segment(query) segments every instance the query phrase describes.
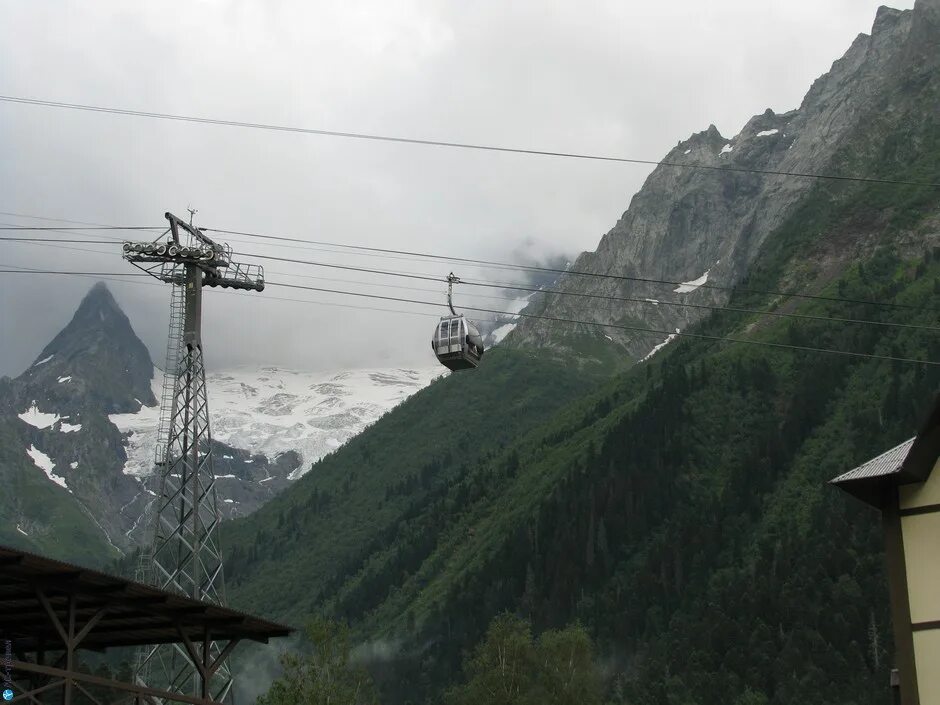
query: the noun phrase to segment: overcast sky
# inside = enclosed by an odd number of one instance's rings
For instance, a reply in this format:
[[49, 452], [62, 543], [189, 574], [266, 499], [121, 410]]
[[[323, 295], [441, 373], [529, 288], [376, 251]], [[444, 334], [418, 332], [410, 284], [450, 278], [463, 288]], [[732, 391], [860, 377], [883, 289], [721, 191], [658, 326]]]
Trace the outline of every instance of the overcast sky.
[[[658, 159], [679, 141], [713, 123], [728, 137], [768, 107], [781, 112], [798, 106], [807, 88], [873, 22], [877, 0], [551, 1], [426, 2], [419, 0], [352, 2], [186, 0], [177, 2], [1, 1], [0, 6], [0, 94], [283, 125]], [[0, 212], [121, 225], [161, 225], [166, 210], [185, 216], [189, 204], [198, 209], [197, 225], [489, 259], [540, 260], [590, 249], [617, 220], [650, 170], [646, 167], [382, 143], [173, 122], [0, 103]], [[270, 287], [261, 295], [208, 291], [205, 309], [205, 349], [211, 365], [268, 364], [310, 369], [434, 364], [428, 343], [435, 309]], [[0, 274], [0, 374], [18, 375], [65, 323], [92, 281], [82, 278]], [[441, 285], [265, 262], [268, 279], [443, 302]], [[0, 242], [0, 264], [120, 272], [131, 270], [113, 246], [75, 245], [95, 253]], [[169, 286], [108, 283], [158, 363], [164, 352]], [[449, 266], [438, 262], [360, 257], [239, 242], [234, 249], [444, 276]], [[275, 296], [422, 312], [425, 316], [372, 312], [282, 301]], [[503, 281], [520, 275], [461, 267], [458, 275]], [[461, 296], [460, 301], [499, 309], [507, 302]], [[5, 224], [34, 224], [38, 221], [0, 214]], [[301, 278], [297, 275], [363, 281], [370, 285]], [[388, 289], [390, 283], [433, 291]], [[895, 0], [893, 7], [910, 8], [914, 0]]]

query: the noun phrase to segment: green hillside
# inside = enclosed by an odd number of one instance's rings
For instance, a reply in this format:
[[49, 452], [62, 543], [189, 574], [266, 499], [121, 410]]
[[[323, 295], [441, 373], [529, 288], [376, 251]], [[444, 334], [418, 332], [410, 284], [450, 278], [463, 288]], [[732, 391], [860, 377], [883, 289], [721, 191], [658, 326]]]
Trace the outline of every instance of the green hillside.
[[[478, 644], [493, 616], [507, 610], [530, 619], [537, 632], [581, 621], [606, 659], [610, 698], [631, 705], [874, 705], [887, 701], [888, 672], [893, 661], [878, 517], [825, 482], [912, 435], [940, 383], [938, 367], [786, 348], [827, 348], [922, 360], [940, 360], [940, 338], [935, 331], [853, 323], [847, 318], [937, 327], [940, 308], [940, 190], [931, 186], [818, 180], [766, 241], [730, 304], [804, 316], [801, 320], [717, 313], [686, 332], [772, 343], [770, 347], [681, 339], [629, 371], [613, 370], [600, 384], [573, 359], [566, 364], [518, 349], [497, 350], [475, 373], [452, 376], [422, 392], [314, 468], [308, 476], [252, 517], [232, 524], [227, 539], [231, 595], [237, 606], [296, 621], [315, 611], [347, 620], [368, 654], [385, 703], [432, 703], [458, 678], [461, 656]], [[907, 72], [871, 105], [871, 117], [840, 137], [830, 172], [940, 183], [940, 85], [925, 68]], [[599, 332], [583, 337], [591, 356], [618, 349]], [[742, 187], [739, 174], [714, 173], [728, 193]], [[771, 291], [799, 291], [816, 299], [780, 296]], [[894, 309], [863, 302], [893, 302]]]
[[[374, 667], [386, 702], [431, 702], [457, 677], [461, 654], [479, 640], [492, 616], [506, 609], [528, 616], [538, 630], [581, 620], [609, 659], [611, 680], [626, 703], [725, 705], [749, 689], [775, 704], [879, 703], [885, 699], [891, 647], [877, 516], [825, 485], [826, 480], [912, 435], [940, 379], [935, 367], [771, 348], [682, 340], [647, 362], [592, 389], [573, 372], [516, 351], [497, 352], [478, 373], [451, 377], [428, 388], [318, 466], [300, 483], [253, 517], [235, 524], [227, 538], [235, 604], [297, 621], [305, 612], [326, 612], [350, 621], [360, 641], [395, 645]], [[865, 257], [832, 256], [833, 241], [852, 212], [866, 212], [867, 191], [821, 186], [767, 248], [747, 287], [800, 285], [825, 296], [903, 304], [896, 309], [818, 300], [800, 303], [744, 292], [734, 300], [809, 315], [936, 325], [940, 301], [940, 264], [927, 221], [915, 227], [873, 218], [858, 238], [878, 231], [882, 245], [859, 250]], [[937, 360], [940, 341], [933, 332], [812, 320], [758, 319], [723, 313], [695, 330], [788, 345], [867, 351], [887, 356]]]
[[[409, 635], [411, 643], [435, 645], [396, 666], [434, 674], [433, 682], [453, 679], [461, 650], [478, 639], [489, 618], [504, 608], [527, 614], [540, 629], [579, 619], [588, 625], [626, 676], [630, 703], [726, 703], [747, 684], [781, 703], [879, 703], [886, 694], [889, 637], [878, 518], [823, 483], [830, 478], [910, 436], [940, 379], [934, 368], [732, 346], [722, 348], [691, 342], [677, 345], [662, 362], [619, 379], [614, 389], [567, 412], [497, 460], [467, 476], [440, 500], [452, 525], [437, 537], [437, 546], [414, 575], [392, 586], [381, 608], [363, 616], [362, 634], [390, 637]], [[899, 300], [939, 306], [937, 263], [909, 265], [883, 255], [849, 276], [842, 290], [862, 298], [898, 290]], [[880, 334], [872, 347], [880, 353], [937, 359], [940, 342], [920, 333]], [[821, 324], [807, 332], [814, 345], [848, 347], [870, 336], [828, 331]], [[355, 576], [331, 606], [343, 615], [364, 576]], [[792, 327], [778, 324], [764, 334], [768, 340], [792, 341]], [[935, 314], [913, 313], [894, 318], [932, 322]], [[876, 658], [871, 649], [872, 626], [882, 647]]]
[[[313, 611], [350, 576], [375, 561], [400, 540], [400, 532], [425, 513], [436, 494], [462, 476], [483, 465], [523, 433], [547, 420], [553, 413], [594, 387], [601, 375], [598, 370], [584, 370], [497, 349], [487, 356], [486, 365], [472, 374], [449, 375], [416, 394], [335, 453], [327, 456], [286, 492], [249, 517], [225, 524], [224, 545], [231, 548], [226, 557], [227, 584], [233, 603], [298, 621]], [[432, 536], [419, 555], [396, 558], [401, 571], [411, 571], [434, 544]]]
[[19, 548], [51, 557], [92, 567], [103, 567], [120, 556], [120, 552], [108, 543], [107, 537], [97, 525], [95, 519], [68, 490], [49, 481], [41, 470], [33, 464], [26, 452], [32, 440], [16, 426], [24, 426], [14, 417], [0, 416], [0, 475], [2, 482], [0, 501], [0, 544]]

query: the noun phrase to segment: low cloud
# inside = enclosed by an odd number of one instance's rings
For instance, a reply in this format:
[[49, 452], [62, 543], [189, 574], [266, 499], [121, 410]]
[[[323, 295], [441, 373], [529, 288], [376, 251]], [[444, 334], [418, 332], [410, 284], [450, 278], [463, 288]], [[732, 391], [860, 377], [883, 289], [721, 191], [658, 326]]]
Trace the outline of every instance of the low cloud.
[[[640, 4], [596, 0], [573, 4], [516, 3], [320, 2], [241, 3], [172, 1], [158, 5], [54, 0], [9, 4], [0, 31], [4, 93], [63, 101], [278, 124], [656, 159], [690, 134], [714, 123], [730, 135], [767, 106], [781, 111], [797, 106], [811, 83], [871, 24], [879, 0], [702, 3], [691, 0]], [[0, 167], [0, 211], [123, 225], [161, 225], [163, 212], [195, 207], [197, 225], [481, 259], [552, 262], [595, 247], [600, 235], [612, 227], [650, 170], [647, 166], [391, 144], [155, 120], [3, 103], [0, 110], [5, 152]], [[255, 362], [308, 369], [389, 365], [435, 365], [427, 340], [445, 301], [443, 284], [266, 260], [269, 287], [262, 294], [207, 293], [204, 326], [207, 361], [213, 367]], [[91, 281], [61, 276], [1, 274], [0, 279], [0, 374], [19, 374], [67, 320]], [[226, 238], [246, 261], [255, 253], [444, 277], [454, 265], [435, 260], [331, 252], [331, 246], [306, 249], [232, 235]], [[77, 243], [53, 245], [0, 243], [4, 265], [130, 273], [116, 246]], [[152, 281], [108, 282], [155, 358], [164, 351], [170, 290]], [[433, 306], [278, 287], [275, 282], [438, 303]], [[455, 272], [464, 278], [496, 278], [500, 271], [461, 265]], [[4, 215], [3, 220], [25, 225], [43, 222]], [[200, 52], [192, 53], [191, 36], [199, 36]]]

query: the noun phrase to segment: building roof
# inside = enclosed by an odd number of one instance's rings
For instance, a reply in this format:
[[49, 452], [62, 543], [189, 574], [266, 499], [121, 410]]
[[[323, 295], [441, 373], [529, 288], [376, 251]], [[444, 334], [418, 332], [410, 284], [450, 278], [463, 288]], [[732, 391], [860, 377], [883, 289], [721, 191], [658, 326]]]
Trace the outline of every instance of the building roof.
[[831, 480], [832, 484], [873, 506], [881, 508], [894, 496], [896, 486], [924, 482], [928, 479], [940, 455], [940, 395], [937, 395], [925, 422], [916, 436], [851, 470]]
[[903, 464], [907, 457], [915, 439], [911, 438], [906, 441], [859, 466], [835, 478], [830, 482], [837, 484], [860, 479], [883, 477], [899, 473]]
[[69, 601], [74, 598], [77, 618], [83, 624], [104, 607], [104, 613], [83, 638], [78, 648], [100, 650], [111, 647], [180, 642], [183, 634], [192, 641], [202, 641], [207, 627], [213, 640], [251, 640], [266, 643], [269, 638], [286, 636], [292, 632], [291, 628], [228, 608], [190, 598], [109, 574], [54, 560], [14, 548], [0, 546], [0, 634], [12, 640], [18, 650], [31, 651], [43, 643], [50, 644], [59, 642], [59, 634], [46, 606], [65, 624]]

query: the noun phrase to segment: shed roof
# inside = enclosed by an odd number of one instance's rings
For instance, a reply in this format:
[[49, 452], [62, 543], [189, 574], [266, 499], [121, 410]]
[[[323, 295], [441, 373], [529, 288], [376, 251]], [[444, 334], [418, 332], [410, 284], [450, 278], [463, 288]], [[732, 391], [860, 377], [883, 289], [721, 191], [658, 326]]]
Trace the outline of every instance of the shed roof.
[[85, 621], [104, 608], [105, 612], [83, 638], [79, 648], [100, 650], [111, 647], [180, 642], [182, 633], [193, 641], [202, 641], [206, 628], [210, 629], [212, 640], [248, 639], [261, 642], [291, 634], [291, 628], [225, 607], [197, 600], [113, 575], [54, 560], [11, 547], [0, 546], [0, 633], [12, 640], [18, 650], [31, 651], [43, 644], [55, 643], [60, 639], [42, 599], [63, 623], [66, 618], [69, 600], [75, 599], [77, 617]]

